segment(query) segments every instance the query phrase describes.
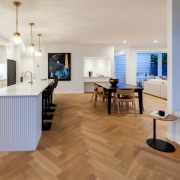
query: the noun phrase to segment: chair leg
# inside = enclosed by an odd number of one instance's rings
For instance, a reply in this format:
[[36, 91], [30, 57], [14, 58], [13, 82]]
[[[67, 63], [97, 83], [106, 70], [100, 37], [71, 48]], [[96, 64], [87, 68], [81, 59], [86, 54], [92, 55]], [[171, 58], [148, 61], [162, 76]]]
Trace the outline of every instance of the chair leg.
[[126, 102], [126, 110], [129, 110], [129, 104], [130, 103]]
[[98, 96], [96, 95], [98, 94], [95, 94], [94, 103], [96, 106]]
[[134, 106], [135, 116], [137, 116], [136, 109], [135, 101], [133, 102]]
[[115, 104], [116, 102], [115, 98], [113, 98], [113, 112], [115, 109]]
[[100, 95], [100, 105], [99, 110], [100, 110], [102, 105], [103, 99], [102, 95], [101, 97]]
[[93, 92], [91, 100], [91, 104], [94, 96], [94, 92]]
[[119, 105], [120, 107], [120, 102], [117, 101], [117, 107], [119, 116], [120, 114], [120, 108]]

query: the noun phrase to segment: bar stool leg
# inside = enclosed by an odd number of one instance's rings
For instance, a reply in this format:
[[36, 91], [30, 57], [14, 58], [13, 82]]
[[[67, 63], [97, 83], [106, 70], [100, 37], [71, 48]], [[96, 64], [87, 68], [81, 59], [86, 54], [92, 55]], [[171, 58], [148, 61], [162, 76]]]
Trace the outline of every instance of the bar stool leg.
[[155, 142], [156, 138], [156, 119], [154, 117], [153, 122], [153, 139]]

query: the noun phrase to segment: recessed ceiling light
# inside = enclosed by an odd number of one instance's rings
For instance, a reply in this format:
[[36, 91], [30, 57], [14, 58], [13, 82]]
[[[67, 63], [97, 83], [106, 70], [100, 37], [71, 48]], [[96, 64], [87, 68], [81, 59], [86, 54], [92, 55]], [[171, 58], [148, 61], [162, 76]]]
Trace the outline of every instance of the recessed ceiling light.
[[157, 44], [159, 42], [156, 40], [154, 40], [154, 43]]
[[125, 40], [124, 39], [123, 44], [126, 44], [128, 42]]

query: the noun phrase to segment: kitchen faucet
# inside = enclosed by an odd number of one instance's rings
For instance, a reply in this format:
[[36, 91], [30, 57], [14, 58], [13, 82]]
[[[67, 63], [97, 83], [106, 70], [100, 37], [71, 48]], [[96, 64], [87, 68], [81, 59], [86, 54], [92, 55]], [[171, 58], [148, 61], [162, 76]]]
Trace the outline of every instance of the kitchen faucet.
[[25, 77], [27, 73], [30, 73], [31, 77], [31, 81], [29, 82], [27, 82], [32, 84], [33, 83], [32, 78], [32, 72], [28, 71], [27, 71], [24, 76]]

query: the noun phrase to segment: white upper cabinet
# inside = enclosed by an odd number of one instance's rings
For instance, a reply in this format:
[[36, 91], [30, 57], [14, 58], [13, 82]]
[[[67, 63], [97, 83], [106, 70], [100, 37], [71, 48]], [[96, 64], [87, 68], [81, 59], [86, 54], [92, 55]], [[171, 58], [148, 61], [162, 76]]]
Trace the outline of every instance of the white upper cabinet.
[[7, 63], [7, 47], [1, 46], [0, 47], [0, 63]]

